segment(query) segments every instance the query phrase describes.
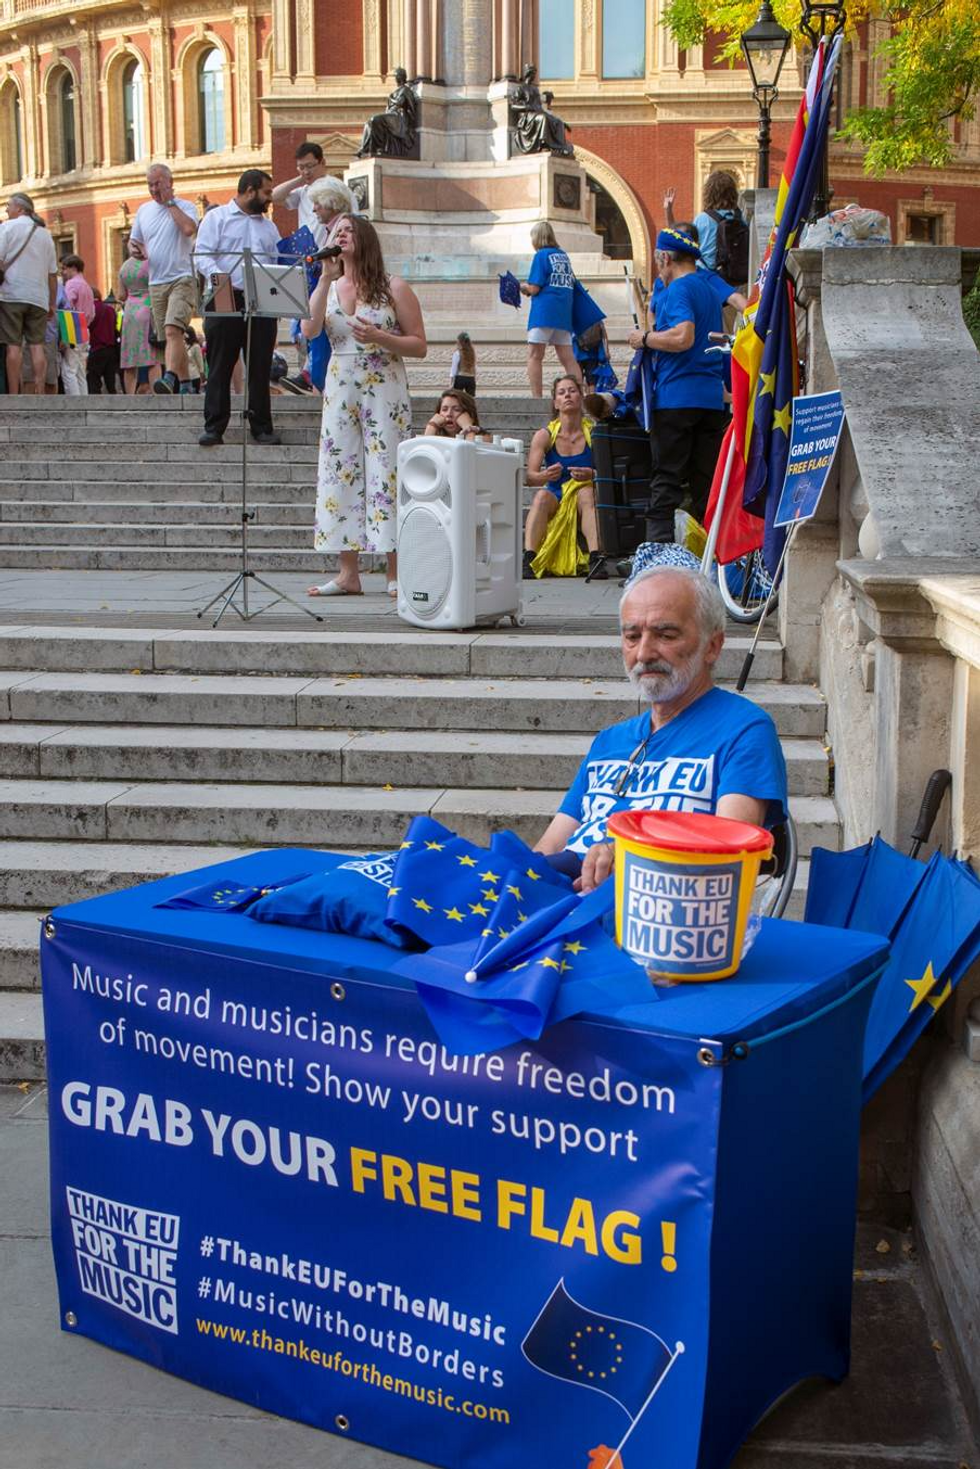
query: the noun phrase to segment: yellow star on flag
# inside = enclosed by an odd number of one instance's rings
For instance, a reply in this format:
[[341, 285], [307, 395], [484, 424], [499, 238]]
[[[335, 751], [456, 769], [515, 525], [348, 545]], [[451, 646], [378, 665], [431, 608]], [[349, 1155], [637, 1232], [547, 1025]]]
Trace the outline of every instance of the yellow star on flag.
[[523, 923], [527, 921], [527, 915], [519, 910], [518, 911], [518, 919], [519, 923]]
[[489, 883], [495, 883], [500, 880], [498, 875], [488, 870], [480, 874], [480, 879]]
[[487, 916], [490, 911], [484, 904], [469, 904], [472, 913], [481, 915], [482, 916]]
[[564, 944], [564, 951], [572, 954], [576, 956], [582, 952], [586, 951], [587, 946], [578, 941]]
[[404, 840], [400, 845], [400, 849], [402, 850], [410, 848], [415, 843], [411, 840]]
[[491, 928], [486, 928], [481, 931], [481, 937], [494, 937], [494, 930]]
[[789, 401], [781, 408], [773, 414], [773, 428], [778, 429], [788, 437], [790, 432], [791, 420], [791, 407]]
[[399, 886], [393, 886], [389, 888], [389, 896], [394, 896], [400, 893], [401, 889]]
[[775, 368], [771, 373], [759, 373], [759, 381], [760, 385], [757, 396], [760, 398], [766, 395], [774, 393], [774, 385], [776, 374]]
[[934, 972], [930, 961], [920, 979], [916, 980], [906, 979], [905, 983], [913, 990], [914, 998], [909, 1008], [909, 1013], [913, 1012], [927, 997], [929, 993], [938, 983], [938, 979]]
[[432, 851], [442, 851], [444, 848], [444, 844], [433, 841], [426, 841], [425, 844], [426, 849]]
[[499, 895], [492, 887], [482, 891], [482, 896], [489, 901], [495, 902], [499, 900]]
[[457, 908], [454, 905], [452, 908], [446, 909], [444, 911], [446, 918], [454, 921], [464, 922], [464, 914]]
[[476, 867], [476, 859], [466, 853], [462, 855], [457, 855], [457, 861], [464, 867]]
[[560, 969], [560, 965], [558, 961], [546, 955], [544, 958], [538, 961], [542, 967]]
[[950, 996], [952, 989], [951, 981], [947, 980], [946, 984], [941, 993], [937, 996], [928, 996], [928, 1002], [934, 1012], [938, 1011], [941, 1006]]
[[518, 901], [522, 900], [522, 894], [519, 888], [515, 885], [507, 885], [506, 890], [514, 896]]
[[567, 961], [563, 959], [560, 964], [560, 972], [564, 973], [570, 970], [573, 966]]
[[541, 874], [537, 873], [532, 868], [527, 869], [525, 874], [530, 880], [535, 881], [541, 880]]
[[512, 966], [511, 966], [508, 972], [517, 972], [528, 966], [530, 961], [522, 961]]
[[415, 906], [426, 913], [431, 913], [433, 910], [432, 906], [428, 904], [426, 900], [422, 898], [414, 898], [413, 902]]

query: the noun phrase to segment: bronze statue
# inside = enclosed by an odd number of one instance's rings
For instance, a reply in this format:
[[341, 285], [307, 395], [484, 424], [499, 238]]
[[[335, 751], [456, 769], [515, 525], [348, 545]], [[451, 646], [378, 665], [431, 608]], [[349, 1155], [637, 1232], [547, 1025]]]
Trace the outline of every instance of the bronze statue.
[[365, 124], [361, 144], [355, 157], [373, 156], [406, 157], [415, 156], [418, 138], [418, 96], [409, 82], [405, 68], [398, 68], [395, 72], [396, 89], [388, 96], [385, 113], [371, 116]]
[[524, 154], [546, 151], [562, 156], [574, 156], [574, 149], [567, 139], [565, 122], [546, 106], [536, 82], [537, 70], [529, 63], [524, 69], [521, 80], [511, 93], [510, 103], [515, 125], [515, 139], [517, 148]]

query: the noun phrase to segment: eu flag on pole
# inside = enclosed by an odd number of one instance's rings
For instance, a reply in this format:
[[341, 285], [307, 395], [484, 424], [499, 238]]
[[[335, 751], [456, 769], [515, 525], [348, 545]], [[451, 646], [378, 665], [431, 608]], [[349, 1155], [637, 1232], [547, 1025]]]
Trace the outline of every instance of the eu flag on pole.
[[580, 1304], [568, 1293], [563, 1279], [559, 1281], [522, 1342], [522, 1351], [529, 1364], [547, 1375], [601, 1393], [621, 1406], [633, 1426], [650, 1402], [679, 1355], [685, 1350], [681, 1342], [673, 1350], [657, 1335], [647, 1328], [622, 1318], [598, 1313]]
[[[731, 457], [728, 485], [716, 551], [718, 560], [724, 564], [764, 545], [765, 494], [770, 486], [777, 500], [783, 484], [771, 478], [769, 444], [775, 416], [784, 409], [784, 398], [767, 408], [762, 390], [771, 381], [773, 394], [787, 383], [783, 334], [790, 330], [785, 304], [785, 256], [794, 243], [811, 204], [828, 127], [832, 87], [841, 43], [840, 36], [832, 44], [822, 41], [815, 55], [789, 147], [779, 188], [773, 231], [760, 271], [758, 294], [746, 310], [746, 324], [737, 335], [732, 354], [732, 421], [721, 446], [705, 520], [709, 529], [714, 518], [725, 471]], [[781, 384], [776, 382], [782, 360]], [[762, 373], [775, 375], [763, 380]]]
[[832, 852], [817, 848], [812, 852], [804, 921], [892, 937], [905, 911], [927, 873], [926, 865], [898, 851], [877, 835], [870, 844], [843, 852]]

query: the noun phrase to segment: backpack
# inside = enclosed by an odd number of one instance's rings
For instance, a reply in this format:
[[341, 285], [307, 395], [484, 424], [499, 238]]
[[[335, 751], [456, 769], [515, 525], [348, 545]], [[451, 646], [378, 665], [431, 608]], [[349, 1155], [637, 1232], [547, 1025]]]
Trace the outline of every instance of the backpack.
[[713, 210], [708, 210], [708, 214], [717, 224], [717, 241], [715, 271], [727, 282], [736, 287], [743, 286], [748, 282], [749, 226], [737, 209], [732, 219]]

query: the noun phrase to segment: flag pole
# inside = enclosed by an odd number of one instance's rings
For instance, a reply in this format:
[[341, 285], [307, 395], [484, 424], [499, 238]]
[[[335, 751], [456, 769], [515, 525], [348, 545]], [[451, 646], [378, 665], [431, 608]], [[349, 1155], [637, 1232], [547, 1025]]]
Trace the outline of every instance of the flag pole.
[[662, 1374], [658, 1378], [636, 1416], [632, 1421], [607, 1463], [604, 1469], [623, 1469], [621, 1456], [618, 1466], [616, 1461], [625, 1445], [674, 1364], [678, 1356], [684, 1353], [685, 1349], [683, 1342], [676, 1342], [675, 1350]]
[[718, 540], [734, 461], [735, 447], [735, 439], [734, 424], [730, 428], [728, 450], [721, 483], [713, 517], [701, 563], [701, 574], [707, 576], [711, 574], [710, 568], [713, 561]]
[[745, 656], [736, 686], [738, 692], [742, 692], [747, 682], [766, 618], [777, 590], [784, 565], [789, 551], [801, 522], [795, 520], [786, 537], [784, 544], [761, 615], [758, 621], [753, 639], [749, 650]]

